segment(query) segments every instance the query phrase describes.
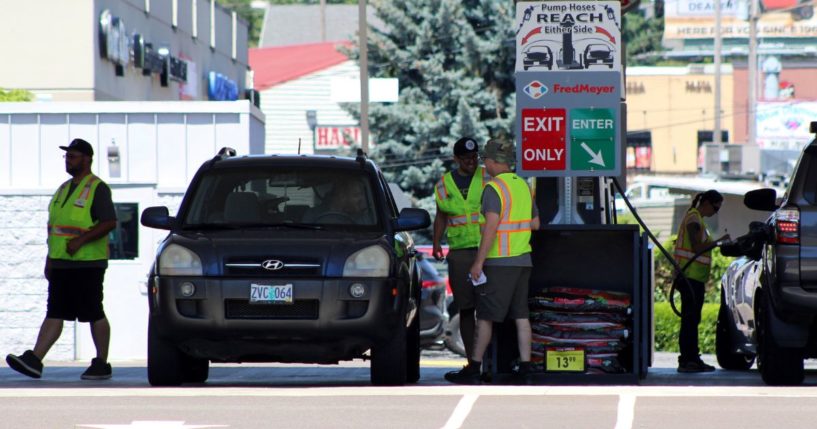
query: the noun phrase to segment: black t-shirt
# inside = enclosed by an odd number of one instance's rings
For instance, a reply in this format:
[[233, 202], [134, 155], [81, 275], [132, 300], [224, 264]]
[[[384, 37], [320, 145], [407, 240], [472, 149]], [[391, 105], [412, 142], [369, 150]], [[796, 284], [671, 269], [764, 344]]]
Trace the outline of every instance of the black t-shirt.
[[[102, 182], [97, 186], [91, 206], [91, 214], [92, 220], [101, 222], [111, 220], [116, 220], [116, 215], [110, 188], [106, 183]], [[72, 182], [71, 183], [68, 192], [68, 197], [63, 202], [63, 207], [70, 198], [70, 197], [78, 185]]]
[[458, 170], [453, 170], [451, 175], [454, 182], [457, 187], [462, 195], [463, 199], [467, 199], [468, 193], [473, 177], [473, 175], [469, 176], [464, 176], [460, 174]]

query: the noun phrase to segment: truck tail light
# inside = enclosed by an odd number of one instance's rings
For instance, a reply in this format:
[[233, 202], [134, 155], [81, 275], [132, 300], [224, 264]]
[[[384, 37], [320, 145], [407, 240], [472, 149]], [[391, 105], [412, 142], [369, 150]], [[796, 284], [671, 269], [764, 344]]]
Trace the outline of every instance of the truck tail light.
[[795, 207], [788, 207], [790, 208], [779, 209], [775, 215], [775, 223], [777, 239], [777, 242], [781, 244], [799, 244], [799, 230], [800, 222], [799, 209]]

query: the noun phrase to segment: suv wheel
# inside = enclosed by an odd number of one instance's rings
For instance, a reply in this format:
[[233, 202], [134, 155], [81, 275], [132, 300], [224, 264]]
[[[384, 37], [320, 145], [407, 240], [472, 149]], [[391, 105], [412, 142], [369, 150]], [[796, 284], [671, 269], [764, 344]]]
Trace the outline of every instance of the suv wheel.
[[182, 382], [182, 361], [183, 355], [174, 345], [159, 336], [154, 319], [150, 318], [148, 324], [148, 337], [147, 364], [148, 380], [151, 385], [156, 386], [179, 386]]
[[772, 333], [768, 328], [772, 310], [771, 305], [765, 297], [758, 296], [759, 300], [756, 311], [758, 346], [758, 368], [765, 383], [769, 385], [798, 385], [802, 383], [804, 378], [804, 363], [800, 350], [793, 348], [786, 348], [780, 347], [775, 343]]
[[463, 341], [460, 330], [460, 316], [458, 312], [451, 319], [446, 328], [445, 343], [446, 347], [453, 352], [461, 356], [466, 357], [466, 354]]
[[723, 289], [721, 292], [721, 302], [717, 320], [716, 337], [716, 354], [718, 363], [721, 368], [729, 370], [747, 370], [751, 368], [755, 358], [754, 354], [737, 353], [733, 351], [730, 320], [726, 304]]
[[404, 318], [401, 318], [392, 337], [387, 340], [372, 347], [371, 356], [370, 376], [372, 384], [377, 385], [402, 385], [406, 383], [407, 379], [407, 357], [408, 353], [407, 348], [407, 329], [403, 322]]
[[[420, 338], [419, 313], [415, 316], [414, 320], [407, 330], [406, 345], [406, 383], [416, 383], [420, 378], [420, 356], [421, 352], [420, 347]], [[421, 301], [417, 300], [418, 304]]]
[[188, 383], [203, 383], [208, 379], [209, 373], [209, 360], [205, 359], [194, 358], [184, 354], [183, 359], [183, 382]]

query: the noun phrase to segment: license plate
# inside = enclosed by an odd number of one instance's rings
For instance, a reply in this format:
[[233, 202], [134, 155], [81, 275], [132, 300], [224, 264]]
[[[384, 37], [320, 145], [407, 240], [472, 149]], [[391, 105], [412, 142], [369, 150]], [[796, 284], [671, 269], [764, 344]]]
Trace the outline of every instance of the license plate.
[[546, 352], [546, 371], [551, 372], [585, 372], [585, 355], [584, 350], [565, 348], [560, 348], [558, 349], [548, 349]]
[[293, 289], [292, 284], [278, 285], [271, 285], [251, 284], [250, 295], [250, 303], [263, 304], [293, 304]]

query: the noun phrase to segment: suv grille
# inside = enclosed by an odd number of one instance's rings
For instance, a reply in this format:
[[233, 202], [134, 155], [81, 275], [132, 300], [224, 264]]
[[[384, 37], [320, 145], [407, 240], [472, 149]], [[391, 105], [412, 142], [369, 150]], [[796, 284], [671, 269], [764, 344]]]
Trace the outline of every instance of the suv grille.
[[[291, 277], [321, 276], [322, 273], [320, 261], [312, 259], [284, 259], [266, 258], [262, 259], [256, 258], [232, 258], [225, 261], [224, 272], [225, 276], [245, 277], [249, 276], [258, 277], [276, 277], [280, 278]], [[266, 266], [274, 266], [277, 262], [281, 267], [277, 269], [264, 269], [265, 262], [270, 262]]]
[[291, 304], [250, 304], [248, 300], [229, 299], [225, 301], [225, 319], [269, 319], [273, 320], [302, 319], [314, 320], [318, 319], [319, 300], [296, 300]]

